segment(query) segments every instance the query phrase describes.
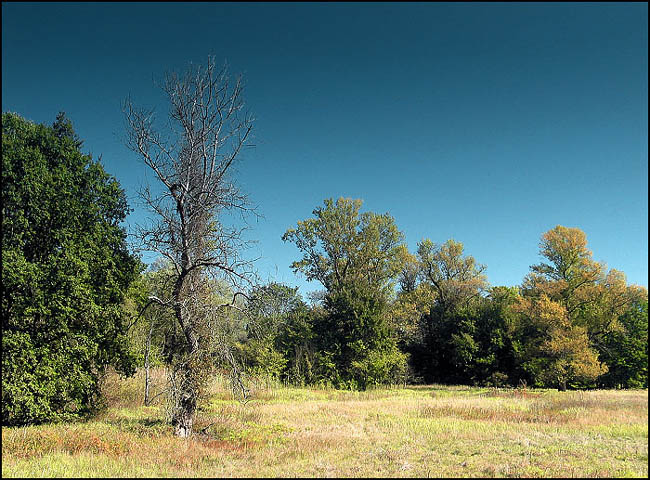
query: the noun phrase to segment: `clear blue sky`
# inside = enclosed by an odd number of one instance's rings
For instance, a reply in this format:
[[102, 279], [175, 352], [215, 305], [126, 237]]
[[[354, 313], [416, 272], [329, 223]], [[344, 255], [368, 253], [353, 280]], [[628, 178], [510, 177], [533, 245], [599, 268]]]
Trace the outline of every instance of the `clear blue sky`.
[[71, 118], [86, 150], [101, 158], [107, 171], [117, 177], [137, 210], [127, 219], [131, 224], [146, 215], [135, 202], [135, 190], [147, 177], [146, 169], [123, 144], [124, 124], [120, 104], [129, 93], [137, 104], [167, 109], [151, 82], [170, 70], [184, 70], [189, 62], [204, 62], [210, 53], [246, 77], [246, 102], [256, 116], [256, 148], [248, 152], [239, 167], [240, 182], [265, 217], [254, 224], [249, 237], [260, 241], [248, 254], [263, 257], [256, 263], [261, 277], [301, 286], [301, 293], [320, 287], [294, 275], [288, 265], [300, 255], [294, 245], [281, 242], [282, 232], [310, 214], [325, 198], [343, 196], [364, 199], [364, 209], [393, 215], [412, 251], [424, 236], [440, 243], [452, 238], [465, 244], [466, 252], [485, 265], [492, 285], [517, 285], [538, 259], [539, 235], [558, 224], [584, 229], [595, 258], [627, 274], [629, 282], [648, 286], [648, 7], [646, 3], [435, 4], [362, 4], [80, 3], [2, 3], [2, 110], [16, 112], [35, 122], [51, 124], [61, 109]]

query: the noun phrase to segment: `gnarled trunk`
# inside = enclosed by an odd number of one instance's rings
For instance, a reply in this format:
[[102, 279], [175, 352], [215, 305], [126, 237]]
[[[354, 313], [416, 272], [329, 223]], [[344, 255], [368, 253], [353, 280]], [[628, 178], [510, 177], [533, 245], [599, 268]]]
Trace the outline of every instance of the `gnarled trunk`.
[[194, 415], [196, 410], [196, 397], [195, 392], [181, 392], [180, 397], [176, 406], [173, 417], [171, 422], [174, 427], [175, 435], [184, 438], [192, 436]]
[[173, 388], [172, 395], [172, 402], [171, 423], [174, 427], [175, 435], [181, 437], [186, 438], [192, 436], [193, 426], [193, 422], [197, 407], [197, 402], [199, 394], [199, 385], [194, 375], [196, 372], [186, 365], [174, 374], [176, 378], [172, 378], [172, 384]]
[[191, 282], [196, 280], [198, 273], [197, 269], [188, 274], [188, 270], [184, 270], [178, 278], [174, 289], [175, 309], [176, 318], [185, 336], [186, 342], [186, 352], [176, 370], [172, 372], [172, 406], [171, 423], [174, 427], [176, 436], [186, 438], [192, 435], [193, 422], [199, 394], [199, 382], [197, 377], [200, 373], [192, 361], [199, 351], [199, 341], [191, 318], [192, 313], [187, 306], [187, 300], [194, 296], [190, 293]]

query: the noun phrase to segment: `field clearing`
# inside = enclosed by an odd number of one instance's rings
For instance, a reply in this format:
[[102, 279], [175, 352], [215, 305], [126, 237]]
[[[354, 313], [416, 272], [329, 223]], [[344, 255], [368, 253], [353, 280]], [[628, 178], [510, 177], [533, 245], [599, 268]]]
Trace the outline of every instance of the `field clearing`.
[[552, 390], [493, 389], [457, 386], [416, 386], [356, 392], [275, 386], [251, 385], [252, 399], [245, 405], [234, 400], [224, 380], [215, 379], [209, 403], [199, 412], [196, 431], [205, 430], [189, 440], [174, 438], [172, 428], [165, 424], [162, 401], [150, 407], [142, 407], [143, 373], [129, 380], [111, 378], [106, 387], [110, 407], [98, 417], [86, 422], [2, 429], [2, 477], [81, 476], [106, 477], [260, 477], [479, 477], [648, 477], [648, 390], [563, 392]]

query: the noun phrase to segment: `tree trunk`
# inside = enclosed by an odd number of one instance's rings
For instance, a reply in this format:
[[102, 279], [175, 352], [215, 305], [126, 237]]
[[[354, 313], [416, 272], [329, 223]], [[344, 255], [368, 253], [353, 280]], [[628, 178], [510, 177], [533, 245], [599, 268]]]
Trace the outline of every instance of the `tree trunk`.
[[174, 397], [174, 408], [172, 416], [171, 423], [174, 427], [176, 436], [186, 438], [192, 436], [193, 426], [193, 422], [197, 406], [198, 386], [194, 380], [190, 369], [184, 368], [180, 373], [181, 380], [177, 387]]
[[150, 377], [150, 361], [149, 363], [150, 356], [151, 340], [153, 332], [153, 323], [152, 321], [147, 339], [144, 362], [145, 366], [145, 382], [144, 403], [145, 407], [149, 405], [150, 397], [149, 399]]
[[175, 417], [172, 421], [175, 431], [175, 435], [179, 437], [186, 438], [191, 436], [193, 431], [193, 421], [196, 408], [196, 403], [192, 398], [195, 396], [189, 392], [183, 392], [180, 404], [177, 409]]

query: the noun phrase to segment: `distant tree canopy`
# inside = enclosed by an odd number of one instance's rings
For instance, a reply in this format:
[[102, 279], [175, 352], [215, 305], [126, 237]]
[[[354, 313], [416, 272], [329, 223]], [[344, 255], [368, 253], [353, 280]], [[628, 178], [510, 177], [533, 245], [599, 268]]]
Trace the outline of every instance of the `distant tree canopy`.
[[614, 331], [607, 337], [601, 348], [602, 352], [601, 359], [608, 365], [608, 370], [599, 380], [599, 385], [608, 388], [648, 388], [648, 303], [647, 296], [641, 290], [638, 296], [632, 300], [624, 314], [619, 317], [621, 328]]
[[429, 297], [428, 307], [420, 318], [421, 340], [411, 347], [412, 354], [417, 365], [416, 369], [426, 381], [465, 383], [471, 382], [475, 378], [474, 369], [481, 355], [476, 335], [481, 328], [481, 294], [488, 288], [487, 279], [484, 273], [486, 267], [480, 264], [470, 255], [464, 255], [464, 245], [451, 239], [440, 245], [426, 239], [418, 243], [417, 258], [421, 283], [419, 287], [422, 292]]
[[336, 385], [364, 388], [371, 384], [396, 380], [391, 372], [408, 357], [410, 381], [491, 385], [496, 386], [523, 383], [541, 387], [574, 388], [647, 386], [647, 288], [627, 284], [624, 274], [593, 260], [584, 231], [559, 225], [542, 234], [539, 246], [543, 261], [533, 266], [519, 287], [489, 287], [484, 266], [465, 253], [463, 244], [451, 239], [441, 244], [423, 238], [414, 254], [409, 253], [391, 216], [360, 212], [361, 200], [329, 199], [313, 212], [315, 217], [300, 222], [284, 234], [283, 239], [296, 244], [303, 256], [291, 265], [294, 270], [321, 282], [326, 289], [320, 308], [307, 315], [315, 379], [327, 379]]
[[120, 226], [128, 212], [125, 194], [116, 180], [105, 172], [101, 164], [80, 151], [81, 143], [68, 120], [61, 112], [52, 127], [35, 124], [13, 113], [3, 113], [2, 118], [2, 346], [2, 417], [4, 425], [29, 424], [83, 415], [93, 410], [99, 398], [99, 379], [106, 366], [112, 365], [125, 374], [133, 372], [133, 359], [128, 350], [122, 304], [124, 293], [139, 273], [140, 263], [127, 249], [126, 233]]
[[295, 244], [303, 255], [301, 259], [292, 263], [291, 267], [297, 272], [303, 273], [308, 280], [318, 280], [329, 293], [341, 291], [352, 283], [368, 285], [371, 289], [382, 291], [391, 287], [391, 282], [401, 270], [405, 258], [406, 248], [403, 243], [403, 234], [398, 230], [394, 220], [389, 214], [378, 214], [371, 212], [359, 213], [363, 201], [344, 198], [340, 198], [335, 201], [331, 199], [324, 200], [324, 206], [313, 210], [314, 217], [298, 222], [297, 227], [288, 229], [281, 239]]

